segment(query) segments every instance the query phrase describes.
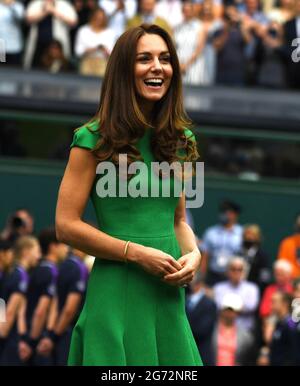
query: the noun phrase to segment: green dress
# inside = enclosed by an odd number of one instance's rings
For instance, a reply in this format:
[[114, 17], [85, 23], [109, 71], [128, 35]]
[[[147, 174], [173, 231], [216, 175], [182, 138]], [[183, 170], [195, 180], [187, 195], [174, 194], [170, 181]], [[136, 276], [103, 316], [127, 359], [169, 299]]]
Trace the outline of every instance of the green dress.
[[[95, 365], [100, 366], [127, 365], [162, 365], [177, 366], [182, 365], [203, 366], [185, 311], [185, 288], [171, 285], [163, 282], [158, 277], [147, 272], [136, 263], [110, 260], [96, 257], [88, 283], [85, 304], [73, 330], [68, 361], [68, 365]], [[147, 246], [160, 249], [178, 259], [181, 255], [174, 229], [174, 214], [179, 197], [99, 197], [96, 188], [100, 175], [96, 175], [90, 195], [97, 217], [99, 230], [120, 239], [132, 241]], [[99, 134], [90, 132], [85, 124], [74, 133], [73, 141], [70, 147], [77, 146], [89, 149], [93, 148], [99, 138]], [[146, 164], [154, 160], [150, 147], [151, 129], [137, 143]], [[92, 131], [96, 126], [93, 122], [90, 127]], [[186, 133], [193, 135], [187, 128]]]

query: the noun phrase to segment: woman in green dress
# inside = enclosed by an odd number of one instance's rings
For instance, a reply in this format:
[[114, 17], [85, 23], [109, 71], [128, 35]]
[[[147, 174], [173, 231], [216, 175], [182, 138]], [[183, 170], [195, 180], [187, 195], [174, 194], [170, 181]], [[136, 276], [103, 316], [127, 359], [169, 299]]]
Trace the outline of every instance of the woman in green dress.
[[[185, 312], [185, 288], [192, 279], [199, 268], [201, 256], [192, 231], [185, 220], [185, 195], [175, 195], [175, 175], [169, 176], [170, 194], [148, 195], [136, 193], [138, 184], [146, 185], [148, 194], [155, 179], [150, 171], [153, 162], [194, 161], [198, 158], [195, 136], [190, 129], [192, 125], [185, 113], [182, 100], [182, 87], [179, 63], [172, 40], [166, 31], [155, 25], [144, 24], [138, 27], [129, 29], [119, 37], [109, 59], [102, 85], [99, 109], [93, 118], [75, 131], [68, 162], [59, 192], [56, 214], [56, 232], [60, 240], [96, 257], [89, 280], [84, 307], [73, 330], [68, 365], [166, 365], [173, 366], [186, 365], [201, 366], [202, 362]], [[120, 175], [120, 154], [126, 155], [128, 164], [138, 161], [147, 166], [147, 171], [133, 172], [129, 170], [129, 178]], [[83, 221], [82, 214], [90, 196], [99, 222], [96, 228]], [[104, 175], [103, 166], [116, 166], [117, 177]], [[131, 194], [120, 194], [119, 188], [124, 182]], [[105, 195], [104, 177], [113, 188]], [[156, 174], [160, 189], [163, 178]]]

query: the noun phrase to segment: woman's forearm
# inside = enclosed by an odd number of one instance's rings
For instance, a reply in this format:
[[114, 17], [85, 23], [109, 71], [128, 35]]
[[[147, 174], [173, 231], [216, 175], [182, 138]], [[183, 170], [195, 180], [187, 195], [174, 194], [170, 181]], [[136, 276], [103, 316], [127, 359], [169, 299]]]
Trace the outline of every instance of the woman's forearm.
[[[120, 261], [124, 261], [124, 249], [126, 241], [113, 237], [88, 224], [81, 220], [70, 221], [56, 222], [56, 230], [58, 239], [63, 242], [90, 255], [101, 258]], [[134, 261], [138, 255], [142, 253], [143, 246], [142, 245], [131, 242], [126, 256], [129, 261]]]
[[196, 238], [193, 231], [186, 221], [182, 219], [176, 223], [174, 227], [177, 240], [181, 250], [182, 255], [184, 255], [193, 252], [198, 252], [200, 255], [200, 252], [198, 248]]

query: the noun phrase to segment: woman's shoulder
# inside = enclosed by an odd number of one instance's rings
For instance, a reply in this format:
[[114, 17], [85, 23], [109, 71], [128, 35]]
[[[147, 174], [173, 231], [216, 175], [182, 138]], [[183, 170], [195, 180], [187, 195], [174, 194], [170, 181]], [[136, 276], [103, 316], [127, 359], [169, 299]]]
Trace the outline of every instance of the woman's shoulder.
[[97, 120], [92, 120], [79, 127], [74, 131], [73, 140], [70, 146], [71, 147], [77, 146], [89, 149], [93, 149], [95, 146], [100, 137], [99, 128], [99, 121]]

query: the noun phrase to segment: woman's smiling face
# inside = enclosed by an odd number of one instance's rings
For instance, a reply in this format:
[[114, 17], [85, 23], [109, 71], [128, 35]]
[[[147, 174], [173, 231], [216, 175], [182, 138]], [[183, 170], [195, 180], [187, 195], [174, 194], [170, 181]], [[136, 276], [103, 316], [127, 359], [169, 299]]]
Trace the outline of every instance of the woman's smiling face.
[[154, 102], [161, 99], [166, 93], [170, 85], [173, 73], [170, 54], [167, 44], [162, 37], [156, 34], [145, 34], [139, 39], [137, 47], [135, 70], [135, 84], [138, 95], [144, 99]]

